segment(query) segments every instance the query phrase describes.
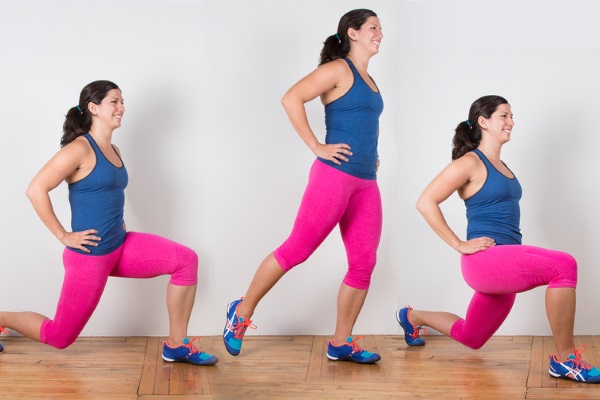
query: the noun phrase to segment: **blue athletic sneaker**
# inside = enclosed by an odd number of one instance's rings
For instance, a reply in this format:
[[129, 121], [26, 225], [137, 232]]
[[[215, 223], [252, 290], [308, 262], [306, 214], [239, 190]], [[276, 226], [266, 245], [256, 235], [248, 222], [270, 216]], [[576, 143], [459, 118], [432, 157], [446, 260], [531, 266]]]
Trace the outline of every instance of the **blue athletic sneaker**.
[[[9, 332], [6, 328], [2, 327], [0, 327], [0, 334], [4, 333], [8, 334]], [[0, 351], [1, 353], [4, 349], [3, 345], [0, 342]]]
[[406, 343], [410, 346], [421, 346], [425, 345], [425, 341], [419, 336], [419, 332], [422, 328], [419, 326], [414, 326], [409, 320], [408, 314], [412, 309], [409, 305], [397, 311], [396, 318], [399, 323], [403, 329], [405, 333], [405, 339]]
[[248, 327], [256, 330], [256, 326], [252, 324], [251, 320], [246, 320], [242, 317], [238, 317], [237, 312], [237, 306], [244, 300], [242, 298], [231, 302], [227, 305], [226, 314], [227, 319], [223, 334], [223, 338], [226, 349], [231, 355], [236, 356], [240, 353], [241, 350], [243, 337]]
[[331, 360], [336, 361], [351, 361], [362, 364], [374, 363], [380, 360], [381, 358], [379, 354], [369, 352], [361, 348], [356, 342], [359, 339], [363, 338], [365, 336], [359, 336], [354, 340], [349, 335], [346, 339], [348, 343], [341, 346], [334, 346], [332, 339], [328, 343], [327, 357]]
[[199, 349], [192, 343], [199, 338], [194, 338], [191, 342], [188, 338], [184, 338], [183, 345], [175, 348], [170, 347], [166, 341], [163, 344], [162, 359], [168, 362], [183, 362], [203, 366], [208, 366], [216, 364], [219, 360], [216, 356], [206, 353]]
[[569, 379], [576, 381], [590, 383], [600, 383], [600, 370], [590, 364], [584, 360], [577, 349], [574, 354], [570, 354], [568, 360], [561, 362], [557, 360], [555, 355], [550, 355], [550, 361], [549, 374], [554, 377], [558, 378]]

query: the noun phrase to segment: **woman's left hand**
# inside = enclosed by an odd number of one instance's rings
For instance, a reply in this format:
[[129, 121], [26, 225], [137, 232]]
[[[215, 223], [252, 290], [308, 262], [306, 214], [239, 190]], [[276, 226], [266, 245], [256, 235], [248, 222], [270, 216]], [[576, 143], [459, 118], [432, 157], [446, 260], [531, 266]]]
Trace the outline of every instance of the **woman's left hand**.
[[313, 149], [313, 152], [317, 157], [334, 162], [335, 164], [340, 165], [344, 162], [349, 162], [349, 157], [353, 155], [348, 144], [341, 143], [339, 144], [319, 144]]
[[487, 249], [490, 247], [495, 246], [495, 242], [492, 238], [486, 237], [480, 237], [478, 238], [472, 239], [465, 241], [461, 241], [459, 245], [456, 249], [459, 253], [467, 255], [476, 253]]

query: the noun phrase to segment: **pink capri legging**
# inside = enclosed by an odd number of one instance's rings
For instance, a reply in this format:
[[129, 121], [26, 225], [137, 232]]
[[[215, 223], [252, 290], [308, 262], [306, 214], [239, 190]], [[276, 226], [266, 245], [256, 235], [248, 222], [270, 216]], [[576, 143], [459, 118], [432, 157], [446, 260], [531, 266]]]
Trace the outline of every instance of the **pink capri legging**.
[[65, 273], [63, 284], [54, 319], [44, 321], [40, 329], [40, 341], [60, 349], [65, 348], [74, 342], [85, 326], [98, 304], [109, 276], [133, 278], [150, 278], [167, 274], [171, 275], [170, 283], [179, 286], [191, 286], [197, 284], [198, 259], [197, 254], [189, 248], [159, 236], [143, 233], [127, 232], [123, 245], [109, 254], [98, 256], [82, 254], [66, 248], [63, 254]]
[[547, 284], [549, 289], [556, 288], [575, 288], [577, 284], [577, 262], [571, 255], [563, 252], [523, 245], [498, 245], [471, 255], [462, 255], [461, 260], [462, 273], [467, 284], [474, 289], [475, 293], [469, 305], [465, 319], [460, 319], [452, 326], [450, 336], [457, 341], [473, 349], [480, 349], [503, 323], [512, 308], [517, 294]]
[[316, 159], [311, 169], [307, 186], [290, 236], [274, 253], [275, 258], [283, 270], [287, 271], [306, 260], [326, 238], [338, 223], [347, 254], [348, 270], [343, 281], [347, 285], [354, 288], [365, 290], [369, 288], [372, 273], [376, 263], [376, 254], [382, 232], [382, 210], [380, 193], [376, 180], [361, 179], [340, 171]]

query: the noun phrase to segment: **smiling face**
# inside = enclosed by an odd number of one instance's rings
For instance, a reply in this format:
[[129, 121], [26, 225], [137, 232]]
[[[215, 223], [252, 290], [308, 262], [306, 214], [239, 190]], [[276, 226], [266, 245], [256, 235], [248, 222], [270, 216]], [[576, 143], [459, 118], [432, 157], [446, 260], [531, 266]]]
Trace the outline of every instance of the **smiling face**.
[[489, 119], [482, 116], [479, 117], [479, 124], [484, 132], [486, 132], [498, 140], [502, 143], [506, 143], [510, 140], [511, 132], [514, 125], [513, 115], [509, 104], [499, 104], [495, 112], [491, 115]]
[[383, 37], [382, 29], [378, 18], [374, 16], [370, 16], [358, 31], [349, 27], [348, 31], [348, 35], [354, 46], [358, 46], [367, 50], [371, 54], [377, 54]]
[[111, 89], [102, 100], [100, 104], [89, 103], [89, 109], [95, 120], [94, 122], [97, 122], [113, 129], [120, 127], [123, 115], [125, 110], [124, 106], [124, 102], [121, 91], [118, 89]]

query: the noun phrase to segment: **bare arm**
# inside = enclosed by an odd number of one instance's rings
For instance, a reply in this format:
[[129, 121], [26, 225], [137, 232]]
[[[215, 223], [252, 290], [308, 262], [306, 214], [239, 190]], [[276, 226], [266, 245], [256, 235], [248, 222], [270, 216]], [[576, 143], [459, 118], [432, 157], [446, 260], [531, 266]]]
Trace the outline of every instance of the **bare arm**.
[[90, 229], [82, 232], [67, 232], [56, 216], [50, 197], [49, 192], [56, 188], [60, 183], [69, 178], [76, 175], [81, 166], [87, 150], [81, 142], [74, 142], [63, 148], [38, 172], [30, 183], [26, 191], [27, 196], [31, 202], [37, 214], [45, 225], [60, 242], [67, 246], [89, 252], [89, 250], [82, 245], [97, 246], [97, 242], [100, 238], [92, 235], [98, 232], [94, 229]]
[[462, 241], [449, 226], [446, 221], [439, 205], [448, 198], [451, 194], [470, 183], [472, 176], [472, 171], [475, 171], [474, 159], [468, 156], [464, 156], [450, 164], [425, 188], [417, 202], [417, 208], [434, 231], [439, 236], [454, 249], [462, 254], [472, 254], [494, 245], [493, 239], [486, 237], [482, 237], [466, 241]]
[[339, 86], [341, 81], [348, 71], [346, 66], [336, 61], [321, 66], [298, 82], [288, 90], [281, 101], [284, 108], [292, 125], [300, 137], [313, 153], [320, 158], [329, 160], [341, 166], [341, 161], [348, 162], [347, 156], [351, 156], [350, 146], [345, 143], [324, 145], [320, 143], [309, 125], [305, 107], [306, 103], [327, 92], [335, 90]]

